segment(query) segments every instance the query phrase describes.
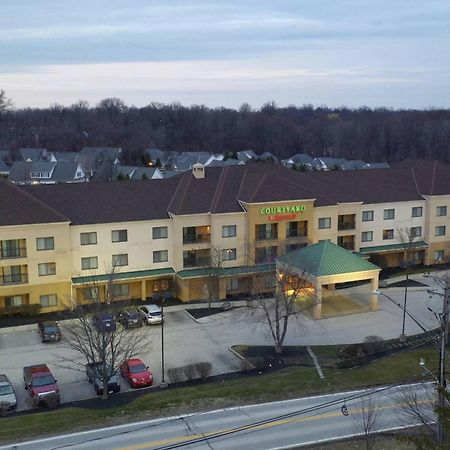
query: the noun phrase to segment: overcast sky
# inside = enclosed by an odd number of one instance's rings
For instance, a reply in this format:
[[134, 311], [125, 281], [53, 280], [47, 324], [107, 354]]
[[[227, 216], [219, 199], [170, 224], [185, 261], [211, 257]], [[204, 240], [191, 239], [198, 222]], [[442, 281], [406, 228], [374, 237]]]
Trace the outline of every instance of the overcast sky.
[[257, 108], [270, 99], [281, 105], [310, 103], [315, 105], [382, 106], [414, 108], [450, 107], [450, 2], [446, 0], [205, 0], [0, 0], [0, 89], [4, 89], [16, 106], [48, 106], [54, 103], [68, 105], [82, 98], [94, 105], [104, 97], [120, 97], [128, 104], [142, 106], [154, 101], [236, 107], [245, 102]]

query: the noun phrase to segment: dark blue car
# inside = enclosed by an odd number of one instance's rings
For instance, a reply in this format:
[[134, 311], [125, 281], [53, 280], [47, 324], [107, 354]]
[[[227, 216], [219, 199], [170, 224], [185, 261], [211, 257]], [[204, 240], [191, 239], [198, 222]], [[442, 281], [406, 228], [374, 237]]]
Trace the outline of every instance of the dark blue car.
[[92, 321], [93, 324], [97, 331], [102, 332], [112, 332], [116, 330], [116, 323], [113, 315], [109, 313], [98, 313], [93, 316]]

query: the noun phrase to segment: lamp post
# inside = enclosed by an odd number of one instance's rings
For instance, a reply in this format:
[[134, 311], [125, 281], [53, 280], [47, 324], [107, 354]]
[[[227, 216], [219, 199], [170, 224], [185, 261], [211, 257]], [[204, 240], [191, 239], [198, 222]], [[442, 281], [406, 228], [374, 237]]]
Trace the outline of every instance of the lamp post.
[[162, 372], [161, 377], [160, 387], [163, 388], [167, 387], [167, 384], [165, 378], [165, 367], [164, 346], [164, 321], [165, 323], [164, 314], [164, 307], [165, 299], [164, 295], [157, 294], [157, 298], [160, 299], [161, 303], [161, 374]]
[[407, 260], [404, 265], [406, 272], [405, 287], [404, 296], [403, 313], [402, 328], [402, 332], [400, 336], [400, 340], [401, 342], [405, 342], [407, 338], [405, 334], [405, 321], [406, 315], [407, 295], [408, 291], [409, 273], [409, 265]]

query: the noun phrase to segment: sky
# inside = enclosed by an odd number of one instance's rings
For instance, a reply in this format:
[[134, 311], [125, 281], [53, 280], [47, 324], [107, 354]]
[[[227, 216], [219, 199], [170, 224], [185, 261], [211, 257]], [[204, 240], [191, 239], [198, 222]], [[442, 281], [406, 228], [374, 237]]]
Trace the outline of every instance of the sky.
[[17, 107], [47, 107], [54, 104], [69, 105], [84, 99], [92, 105], [107, 97], [119, 97], [128, 105], [144, 106], [152, 102], [194, 104], [237, 108], [245, 102], [258, 109], [267, 101], [274, 101], [280, 106], [309, 104], [330, 106], [411, 108], [450, 107], [450, 2], [446, 0], [221, 0], [0, 0], [0, 86]]

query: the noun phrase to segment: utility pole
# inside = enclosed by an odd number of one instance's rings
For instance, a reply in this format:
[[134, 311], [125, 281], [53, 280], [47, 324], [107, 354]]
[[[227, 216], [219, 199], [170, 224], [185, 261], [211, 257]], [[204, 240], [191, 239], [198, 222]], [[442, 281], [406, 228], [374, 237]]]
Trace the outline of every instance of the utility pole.
[[[428, 276], [443, 286], [444, 290], [444, 294], [434, 291], [428, 291], [430, 292], [439, 295], [443, 298], [443, 310], [440, 319], [440, 334], [439, 357], [438, 389], [438, 397], [437, 406], [441, 411], [446, 405], [445, 393], [447, 384], [446, 381], [445, 363], [446, 349], [446, 344], [448, 340], [449, 314], [450, 292], [450, 277], [448, 276], [444, 278], [433, 276]], [[445, 440], [445, 436], [443, 427], [442, 418], [440, 418], [438, 424], [438, 434], [437, 439], [439, 444], [444, 444]]]
[[[439, 359], [439, 380], [438, 403], [438, 407], [442, 410], [445, 406], [445, 392], [446, 388], [445, 365], [445, 359], [446, 345], [448, 338], [449, 311], [450, 293], [450, 279], [446, 277], [443, 299], [443, 310], [441, 318], [440, 356]], [[438, 441], [441, 445], [445, 442], [445, 438], [442, 420], [439, 420], [438, 429]]]

